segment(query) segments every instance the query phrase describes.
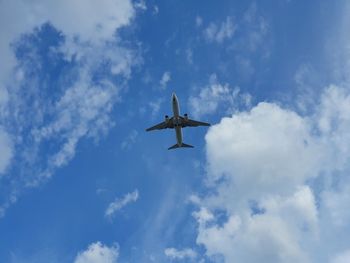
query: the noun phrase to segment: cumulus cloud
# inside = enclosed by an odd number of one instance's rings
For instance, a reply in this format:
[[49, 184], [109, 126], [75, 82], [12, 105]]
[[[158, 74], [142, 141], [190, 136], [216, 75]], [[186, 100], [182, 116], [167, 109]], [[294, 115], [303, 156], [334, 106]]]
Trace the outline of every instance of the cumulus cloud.
[[347, 183], [340, 187], [340, 189], [326, 191], [323, 193], [322, 200], [324, 203], [324, 205], [329, 212], [329, 214], [332, 220], [331, 222], [335, 225], [341, 227], [347, 226], [348, 222], [350, 222], [350, 212], [347, 208], [350, 201], [350, 183]]
[[[197, 238], [197, 243], [205, 245], [208, 256], [213, 256], [219, 254], [223, 255], [226, 262], [235, 262], [238, 260], [244, 262], [307, 262], [308, 260], [299, 243], [303, 239], [304, 229], [315, 224], [315, 211], [316, 209], [312, 194], [308, 188], [301, 189], [292, 197], [285, 199], [281, 198], [276, 202], [273, 200], [267, 201], [272, 203], [264, 205], [265, 213], [252, 215], [246, 214], [238, 215], [230, 215], [226, 222], [222, 225], [204, 219], [198, 214], [196, 214], [197, 219], [200, 223], [199, 228], [199, 234]], [[308, 216], [304, 217], [303, 212], [307, 212]], [[311, 231], [307, 230], [308, 235], [314, 233]], [[207, 224], [211, 222], [215, 224]], [[213, 221], [214, 215], [211, 219]]]
[[190, 260], [194, 260], [197, 256], [197, 254], [193, 249], [187, 248], [180, 250], [179, 250], [175, 248], [166, 248], [164, 251], [165, 255], [171, 259], [174, 260], [183, 260], [185, 259]]
[[[14, 172], [0, 182], [0, 189], [9, 185], [11, 189], [1, 192], [0, 210], [4, 212], [6, 208], [14, 202], [24, 187], [35, 186], [50, 177], [56, 169], [65, 165], [74, 157], [77, 145], [84, 138], [90, 138], [97, 142], [101, 136], [105, 135], [114, 124], [110, 117], [113, 108], [120, 98], [120, 92], [131, 73], [131, 67], [137, 63], [137, 57], [133, 48], [123, 45], [117, 30], [130, 24], [135, 12], [130, 0], [75, 1], [73, 5], [70, 1], [37, 1], [31, 3], [15, 0], [16, 1], [0, 1], [0, 28], [2, 35], [0, 42], [0, 55], [3, 59], [0, 68], [0, 119], [1, 123], [0, 146], [5, 151], [0, 160], [0, 172], [12, 168]], [[52, 40], [45, 51], [36, 44], [37, 39], [46, 44], [45, 34], [51, 33]], [[53, 66], [63, 74], [52, 75], [44, 70]], [[96, 72], [100, 71], [104, 67], [106, 75], [96, 77]], [[17, 160], [11, 164], [9, 160]]]
[[120, 199], [118, 198], [114, 201], [108, 205], [108, 207], [105, 212], [105, 216], [107, 217], [111, 217], [118, 211], [130, 203], [135, 202], [138, 200], [139, 196], [138, 190], [136, 190], [130, 193], [127, 193], [124, 197]]
[[237, 197], [248, 196], [252, 198], [256, 197], [259, 193], [272, 192], [282, 193], [286, 188], [293, 189], [309, 178], [315, 176], [321, 157], [317, 141], [310, 135], [311, 129], [306, 121], [292, 111], [285, 110], [274, 104], [266, 103], [260, 103], [249, 112], [236, 113], [230, 118], [223, 118], [219, 124], [211, 128], [206, 136], [208, 161], [208, 170], [211, 176], [210, 180], [215, 181], [221, 178], [234, 181]]
[[349, 91], [333, 85], [325, 89], [315, 110], [307, 116], [301, 116], [296, 112], [283, 108], [276, 104], [264, 102], [257, 105], [248, 111], [237, 112], [230, 117], [223, 118], [220, 123], [211, 127], [206, 136], [207, 148], [207, 171], [206, 184], [211, 190], [196, 202], [200, 210], [192, 214], [198, 223], [197, 243], [204, 246], [208, 257], [222, 257], [225, 262], [325, 262], [347, 259], [347, 252], [339, 254], [339, 247], [350, 247], [347, 235], [342, 233], [350, 228], [349, 217], [346, 207], [349, 202], [349, 189], [350, 183], [347, 177], [350, 168], [347, 161], [350, 157], [350, 146], [348, 134], [350, 127]]
[[215, 74], [212, 74], [209, 79], [209, 84], [206, 86], [200, 89], [199, 94], [190, 96], [188, 103], [190, 107], [191, 111], [195, 117], [199, 117], [215, 113], [220, 109], [224, 109], [228, 113], [232, 113], [240, 104], [246, 107], [250, 106], [251, 100], [251, 95], [244, 93], [240, 93], [239, 87], [231, 88], [228, 83], [223, 84], [219, 83]]
[[74, 263], [117, 263], [118, 261], [119, 253], [119, 249], [118, 245], [113, 245], [109, 247], [105, 245], [98, 241], [98, 242], [90, 244], [88, 248], [85, 251], [79, 252], [74, 261]]
[[[210, 42], [216, 42], [220, 44], [221, 43], [228, 39], [232, 38], [236, 29], [236, 27], [232, 20], [234, 20], [230, 17], [227, 17], [225, 21], [224, 20], [221, 24], [215, 23], [213, 22], [209, 24], [207, 28], [204, 29], [204, 35], [206, 39]], [[201, 25], [201, 20], [197, 19], [196, 20], [197, 26]]]

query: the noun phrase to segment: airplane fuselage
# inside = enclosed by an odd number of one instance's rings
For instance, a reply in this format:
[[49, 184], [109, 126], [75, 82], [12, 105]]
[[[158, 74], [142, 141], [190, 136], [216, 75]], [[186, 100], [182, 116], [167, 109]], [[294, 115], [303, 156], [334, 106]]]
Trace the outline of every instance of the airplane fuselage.
[[172, 96], [172, 100], [173, 116], [174, 114], [173, 120], [174, 128], [175, 130], [177, 143], [180, 148], [182, 144], [182, 128], [181, 123], [180, 112], [179, 103], [177, 97], [175, 93], [174, 92]]

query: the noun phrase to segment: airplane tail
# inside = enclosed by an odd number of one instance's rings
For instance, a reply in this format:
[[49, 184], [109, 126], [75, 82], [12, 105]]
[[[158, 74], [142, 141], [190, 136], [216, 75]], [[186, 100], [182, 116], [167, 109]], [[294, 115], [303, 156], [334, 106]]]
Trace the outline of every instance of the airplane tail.
[[182, 143], [182, 145], [180, 146], [177, 144], [174, 145], [168, 148], [168, 150], [172, 149], [181, 148], [194, 148], [194, 146], [188, 144]]

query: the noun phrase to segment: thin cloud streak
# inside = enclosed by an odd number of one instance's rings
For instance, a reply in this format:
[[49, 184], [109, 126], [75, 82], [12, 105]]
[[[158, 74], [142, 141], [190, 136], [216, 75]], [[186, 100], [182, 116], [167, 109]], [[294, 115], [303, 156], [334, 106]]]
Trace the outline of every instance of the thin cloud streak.
[[137, 201], [139, 197], [139, 193], [137, 189], [136, 190], [130, 193], [127, 193], [122, 199], [116, 198], [115, 201], [114, 201], [108, 205], [108, 207], [105, 212], [105, 216], [110, 218], [111, 217], [118, 211], [130, 203], [136, 202]]

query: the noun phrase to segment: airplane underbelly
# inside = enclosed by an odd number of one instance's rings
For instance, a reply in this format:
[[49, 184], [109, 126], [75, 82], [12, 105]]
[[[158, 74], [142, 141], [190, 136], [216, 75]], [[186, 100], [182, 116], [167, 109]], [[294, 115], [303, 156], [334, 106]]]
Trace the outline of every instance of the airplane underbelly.
[[173, 112], [174, 116], [178, 117], [180, 113], [179, 108], [179, 106], [177, 102], [173, 102]]
[[182, 145], [182, 131], [181, 127], [177, 127], [175, 128], [176, 134], [177, 144], [180, 145]]

